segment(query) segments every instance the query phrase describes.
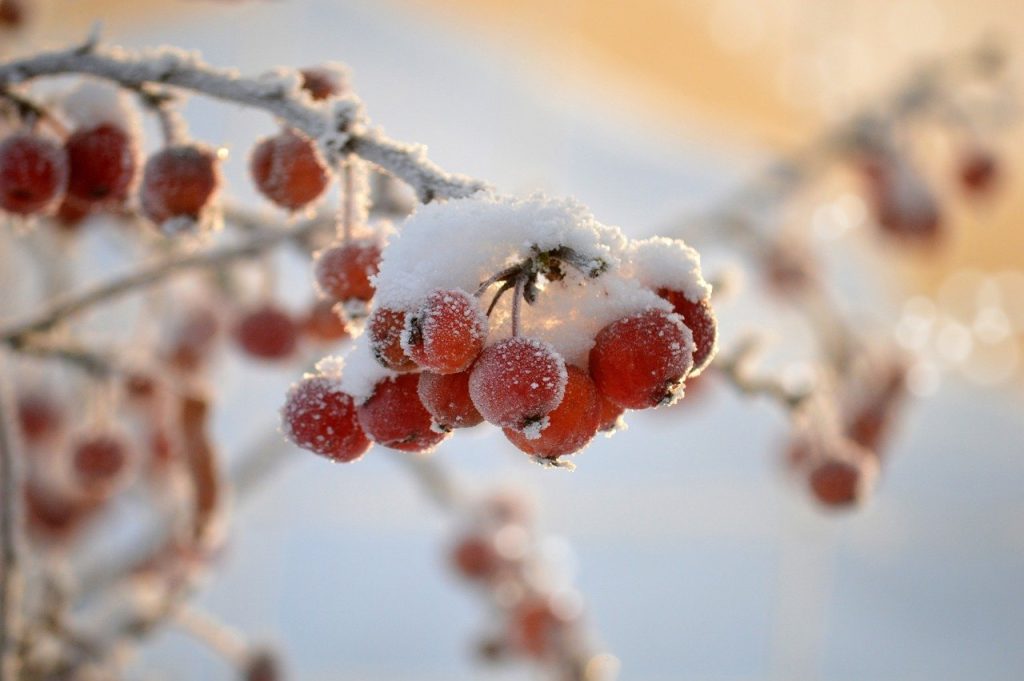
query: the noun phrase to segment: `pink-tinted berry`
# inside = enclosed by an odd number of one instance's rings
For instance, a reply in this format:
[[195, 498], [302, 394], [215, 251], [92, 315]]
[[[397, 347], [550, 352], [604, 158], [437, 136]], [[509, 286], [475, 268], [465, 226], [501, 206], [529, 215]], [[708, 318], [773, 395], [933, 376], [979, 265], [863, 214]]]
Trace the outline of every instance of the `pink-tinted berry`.
[[193, 223], [198, 221], [203, 213], [210, 204], [220, 185], [220, 170], [216, 153], [208, 147], [196, 144], [182, 144], [166, 147], [150, 157], [145, 165], [140, 193], [143, 211], [153, 221], [159, 224], [178, 219]]
[[403, 339], [403, 347], [407, 355], [423, 369], [434, 373], [447, 374], [459, 373], [467, 369], [481, 352], [487, 335], [487, 321], [474, 297], [459, 289], [451, 289], [432, 292], [415, 313], [407, 315]]
[[326, 296], [341, 301], [357, 300], [367, 302], [373, 298], [374, 290], [370, 278], [377, 273], [381, 256], [380, 248], [376, 243], [369, 241], [357, 241], [348, 243], [338, 243], [325, 248], [316, 255], [314, 269], [317, 285]]
[[374, 442], [393, 449], [411, 452], [421, 452], [429, 450], [445, 439], [446, 434], [433, 429], [430, 415], [421, 403], [417, 393], [418, 375], [404, 374], [378, 382], [371, 397], [358, 407], [358, 420], [363, 429]]
[[567, 367], [568, 377], [563, 398], [557, 407], [547, 415], [548, 424], [538, 434], [521, 432], [506, 428], [504, 434], [521, 451], [534, 456], [551, 459], [574, 453], [582, 449], [591, 441], [598, 431], [601, 415], [600, 395], [587, 373], [571, 364]]
[[63, 149], [53, 141], [31, 132], [18, 132], [0, 141], [0, 210], [15, 214], [26, 215], [39, 213], [54, 205], [64, 191], [67, 183], [68, 171], [67, 157]]
[[266, 303], [242, 314], [235, 328], [234, 336], [237, 343], [244, 352], [252, 357], [265, 360], [279, 360], [288, 358], [295, 352], [298, 342], [298, 329], [290, 314], [273, 303]]
[[307, 337], [317, 342], [328, 343], [339, 341], [349, 336], [349, 331], [341, 312], [332, 300], [320, 299], [315, 302], [302, 320], [300, 325], [303, 332]]
[[337, 380], [324, 376], [306, 376], [289, 391], [282, 413], [282, 427], [288, 439], [299, 447], [336, 461], [349, 462], [359, 459], [372, 445], [359, 423], [356, 407], [351, 396], [340, 390]]
[[69, 199], [78, 201], [86, 205], [108, 201], [123, 202], [127, 197], [137, 170], [137, 154], [134, 143], [128, 133], [114, 124], [104, 123], [95, 127], [80, 129], [71, 134], [65, 143], [69, 167], [67, 190]]
[[307, 91], [314, 101], [321, 101], [340, 94], [345, 90], [344, 74], [327, 67], [314, 66], [301, 69], [299, 73], [302, 78], [302, 88]]
[[674, 312], [682, 318], [684, 323], [691, 331], [694, 343], [693, 358], [693, 367], [688, 375], [695, 377], [700, 374], [711, 361], [717, 348], [717, 320], [709, 299], [691, 300], [682, 292], [663, 288], [657, 291], [658, 295], [672, 304]]
[[643, 409], [671, 403], [682, 388], [683, 382], [692, 367], [691, 334], [678, 316], [658, 309], [651, 309], [619, 319], [603, 328], [597, 336], [589, 358], [591, 376], [600, 392], [613, 402], [624, 408]]
[[450, 558], [453, 566], [460, 575], [470, 580], [487, 580], [494, 576], [499, 571], [502, 561], [492, 542], [485, 536], [472, 534], [462, 538], [452, 549]]
[[498, 342], [488, 347], [481, 353], [470, 374], [469, 388], [472, 401], [487, 421], [504, 428], [519, 430], [538, 425], [562, 401], [568, 376], [564, 360], [551, 345], [536, 339], [513, 337]]
[[382, 307], [376, 309], [370, 316], [367, 323], [367, 335], [372, 353], [377, 361], [384, 367], [397, 372], [409, 372], [418, 370], [416, 363], [407, 355], [402, 347], [401, 339], [405, 327], [406, 313], [402, 311]]
[[483, 417], [473, 403], [469, 393], [469, 382], [470, 370], [458, 373], [441, 375], [426, 371], [419, 374], [418, 393], [421, 401], [439, 428], [446, 431], [456, 428], [466, 428], [475, 426], [483, 422]]
[[301, 133], [286, 127], [276, 135], [262, 139], [255, 148], [250, 159], [250, 172], [259, 191], [278, 206], [294, 211], [301, 209], [320, 197], [328, 186], [330, 176], [327, 167], [317, 150], [313, 141]]

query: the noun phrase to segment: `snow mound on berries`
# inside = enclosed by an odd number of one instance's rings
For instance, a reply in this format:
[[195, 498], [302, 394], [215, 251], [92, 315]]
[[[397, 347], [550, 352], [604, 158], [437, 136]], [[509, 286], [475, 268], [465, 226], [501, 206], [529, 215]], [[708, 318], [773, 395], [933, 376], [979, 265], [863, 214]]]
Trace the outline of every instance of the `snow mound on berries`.
[[616, 267], [627, 243], [620, 229], [599, 224], [587, 209], [573, 199], [553, 199], [537, 195], [524, 199], [494, 196], [476, 197], [421, 206], [404, 224], [385, 252], [377, 279], [377, 297], [380, 305], [405, 310], [413, 308], [431, 291], [441, 288], [460, 288], [473, 292], [484, 281], [497, 272], [536, 253], [563, 247], [571, 248], [586, 260], [606, 262], [609, 267]]
[[692, 303], [706, 299], [711, 296], [711, 287], [702, 277], [699, 253], [680, 239], [674, 239], [663, 237], [654, 237], [632, 242], [629, 247], [627, 271], [646, 286], [654, 289], [665, 288], [683, 293]]
[[[671, 311], [671, 305], [649, 288], [651, 284], [635, 276], [629, 261], [636, 252], [619, 228], [603, 225], [584, 207], [572, 199], [552, 199], [537, 195], [523, 199], [491, 196], [469, 198], [421, 207], [391, 240], [376, 277], [377, 305], [399, 309], [414, 310], [428, 294], [438, 289], [460, 288], [472, 292], [495, 274], [540, 252], [568, 247], [588, 263], [603, 263], [606, 269], [594, 278], [566, 264], [564, 279], [545, 283], [535, 304], [522, 306], [522, 334], [550, 343], [569, 363], [586, 369], [588, 353], [600, 328], [626, 315], [653, 308]], [[648, 253], [658, 249], [659, 257], [670, 264], [673, 284], [692, 279], [686, 290], [700, 290], [699, 261], [693, 261], [693, 250], [665, 239], [670, 245], [640, 249], [645, 271], [656, 264], [656, 258]], [[514, 295], [510, 290], [490, 315], [490, 341], [511, 336], [511, 301]], [[485, 311], [500, 284], [494, 284], [480, 297], [479, 306]]]
[[373, 395], [375, 386], [382, 380], [393, 378], [399, 374], [384, 367], [375, 359], [368, 343], [364, 341], [355, 344], [344, 358], [336, 357], [326, 358], [316, 365], [318, 371], [329, 369], [340, 374], [340, 385], [342, 390], [351, 396], [357, 405], [363, 404]]
[[106, 82], [83, 80], [62, 102], [63, 111], [76, 128], [88, 129], [97, 127], [103, 124], [112, 124], [129, 134], [137, 137], [139, 121], [134, 109], [129, 104], [123, 90]]

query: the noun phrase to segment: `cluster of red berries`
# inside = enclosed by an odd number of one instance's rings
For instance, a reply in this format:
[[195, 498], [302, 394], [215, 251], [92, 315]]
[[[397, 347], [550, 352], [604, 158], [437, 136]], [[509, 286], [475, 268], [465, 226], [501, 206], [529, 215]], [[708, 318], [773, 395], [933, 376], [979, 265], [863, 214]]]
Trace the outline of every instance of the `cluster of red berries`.
[[[607, 265], [586, 269], [575, 251], [561, 246], [544, 250], [533, 248], [529, 257], [480, 282], [474, 295], [459, 287], [437, 287], [401, 306], [379, 299], [367, 321], [365, 346], [377, 367], [356, 367], [357, 379], [342, 378], [339, 363], [304, 379], [291, 390], [283, 410], [284, 431], [296, 445], [336, 460], [349, 461], [359, 458], [373, 442], [402, 451], [423, 452], [433, 448], [457, 429], [473, 427], [485, 421], [500, 427], [510, 442], [529, 455], [550, 461], [583, 449], [599, 431], [613, 431], [623, 411], [667, 405], [681, 395], [686, 377], [698, 375], [709, 363], [716, 348], [717, 326], [706, 283], [700, 286], [630, 283], [642, 296], [593, 332], [586, 355], [571, 362], [544, 338], [520, 334], [518, 319], [511, 319], [511, 335], [496, 339], [492, 313], [505, 291], [515, 290], [510, 318], [519, 315], [520, 296], [528, 305], [557, 286], [598, 285]], [[340, 299], [368, 302], [385, 276], [377, 275], [380, 248], [368, 242], [341, 244], [321, 252], [316, 269], [320, 289]], [[672, 258], [683, 245], [666, 240], [662, 246]], [[568, 281], [568, 268], [582, 268], [581, 281]], [[687, 276], [699, 276], [699, 266], [689, 262]], [[495, 295], [486, 309], [482, 299], [488, 291]], [[598, 304], [607, 292], [594, 295]]]
[[496, 606], [501, 617], [494, 623], [498, 626], [481, 641], [479, 649], [482, 656], [490, 661], [524, 658], [556, 666], [585, 664], [587, 658], [582, 623], [582, 608], [575, 594], [552, 592], [545, 571], [554, 567], [546, 564], [539, 552], [527, 509], [519, 498], [502, 493], [485, 500], [470, 526], [464, 530], [449, 552], [449, 563], [456, 574], [483, 591]]
[[[830, 432], [821, 423], [832, 421], [832, 417], [813, 419], [802, 426], [786, 450], [786, 462], [789, 467], [805, 478], [808, 488], [815, 500], [827, 508], [849, 508], [861, 503], [871, 492], [878, 476], [886, 440], [906, 396], [906, 368], [901, 362], [893, 361], [880, 367], [874, 362], [866, 362], [862, 375], [851, 378], [837, 399], [839, 410], [838, 432]], [[810, 405], [810, 412], [819, 405]]]
[[[22, 216], [52, 215], [67, 229], [75, 228], [85, 216], [100, 210], [121, 211], [136, 192], [141, 213], [168, 234], [193, 230], [207, 219], [221, 184], [221, 152], [201, 143], [169, 139], [141, 165], [139, 135], [120, 94], [114, 88], [90, 83], [80, 88], [87, 96], [70, 95], [66, 107], [73, 118], [76, 109], [90, 111], [89, 119], [65, 135], [62, 124], [45, 127], [50, 111], [40, 121], [35, 111], [24, 127], [0, 141], [0, 211]], [[257, 143], [250, 160], [250, 171], [257, 189], [275, 204], [290, 211], [302, 209], [321, 196], [332, 178], [313, 141], [297, 130], [287, 128]], [[345, 87], [341, 74], [326, 66], [300, 70], [303, 89], [313, 101], [341, 95]], [[99, 107], [94, 101], [98, 96], [106, 99]]]
[[[866, 200], [877, 225], [881, 231], [903, 243], [922, 245], [934, 245], [942, 241], [944, 229], [941, 201], [923, 174], [919, 172], [907, 155], [885, 145], [873, 144], [862, 150], [857, 159], [857, 165], [865, 187]], [[1000, 174], [998, 159], [990, 150], [977, 143], [971, 143], [962, 150], [956, 162], [953, 182], [966, 197], [975, 199], [989, 197], [999, 184]]]

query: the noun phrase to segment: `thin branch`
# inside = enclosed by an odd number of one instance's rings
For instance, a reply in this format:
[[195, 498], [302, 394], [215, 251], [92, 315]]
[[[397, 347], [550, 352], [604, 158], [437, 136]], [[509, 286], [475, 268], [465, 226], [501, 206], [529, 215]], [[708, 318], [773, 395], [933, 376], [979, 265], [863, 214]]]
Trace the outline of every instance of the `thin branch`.
[[758, 339], [751, 337], [740, 341], [732, 351], [720, 353], [709, 366], [742, 393], [749, 396], [762, 396], [770, 398], [777, 402], [788, 412], [794, 411], [813, 395], [812, 390], [794, 390], [775, 377], [755, 375], [753, 369], [754, 354], [758, 351], [760, 343]]
[[33, 334], [44, 332], [68, 318], [88, 310], [96, 306], [160, 283], [171, 277], [187, 271], [220, 267], [237, 260], [256, 256], [290, 240], [302, 240], [324, 225], [323, 219], [315, 219], [306, 222], [293, 229], [261, 232], [240, 244], [173, 258], [110, 280], [54, 301], [38, 314], [0, 330], [0, 341], [18, 349]]
[[0, 352], [0, 681], [13, 681], [17, 673], [16, 649], [18, 642], [18, 608], [20, 585], [18, 539], [17, 535], [18, 501], [20, 497], [19, 463], [16, 449], [17, 435], [14, 428], [12, 397], [8, 383], [9, 373], [3, 365], [6, 361], [4, 354]]
[[298, 88], [300, 80], [291, 74], [246, 78], [231, 70], [215, 68], [205, 63], [195, 54], [169, 48], [137, 52], [115, 47], [101, 47], [91, 40], [80, 47], [39, 54], [0, 64], [0, 88], [41, 77], [69, 74], [83, 74], [103, 78], [137, 91], [151, 84], [176, 87], [214, 98], [266, 111], [307, 134], [317, 141], [330, 165], [337, 165], [346, 153], [354, 153], [408, 183], [423, 203], [436, 199], [465, 197], [488, 188], [485, 183], [460, 175], [449, 174], [428, 160], [424, 146], [402, 144], [366, 127], [359, 100], [352, 96], [334, 98], [323, 103], [315, 103]]

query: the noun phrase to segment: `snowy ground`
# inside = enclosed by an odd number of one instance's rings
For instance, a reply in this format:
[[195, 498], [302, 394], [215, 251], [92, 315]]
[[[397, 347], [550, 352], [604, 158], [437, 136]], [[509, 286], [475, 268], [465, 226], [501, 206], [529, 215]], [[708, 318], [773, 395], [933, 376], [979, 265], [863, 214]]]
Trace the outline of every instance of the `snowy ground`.
[[[850, 680], [1018, 679], [1024, 664], [1024, 499], [1018, 490], [1024, 469], [1024, 420], [1020, 395], [984, 393], [951, 383], [939, 396], [914, 408], [897, 441], [879, 495], [864, 512], [850, 517], [822, 518], [778, 473], [774, 451], [784, 434], [784, 422], [770, 405], [741, 402], [719, 388], [671, 412], [634, 415], [626, 432], [591, 446], [572, 475], [533, 467], [494, 430], [457, 436], [437, 455], [469, 482], [524, 484], [539, 500], [546, 528], [571, 545], [576, 578], [601, 641], [623, 661], [622, 679], [668, 680], [815, 679]], [[134, 46], [167, 42], [201, 50], [210, 62], [256, 71], [281, 63], [303, 65], [329, 59], [348, 62], [372, 117], [397, 138], [428, 143], [432, 158], [447, 168], [482, 177], [510, 192], [541, 188], [578, 197], [602, 220], [637, 234], [650, 233], [683, 206], [703, 204], [737, 180], [750, 159], [689, 128], [654, 129], [623, 102], [594, 101], [582, 85], [552, 81], [509, 51], [495, 50], [484, 37], [459, 33], [428, 17], [399, 14], [384, 2], [218, 3], [215, 21], [194, 22], [191, 13], [130, 36], [108, 36]], [[443, 569], [442, 550], [452, 530], [422, 497], [389, 452], [375, 450], [356, 466], [334, 466], [299, 452], [273, 481], [238, 509], [236, 533], [224, 566], [202, 595], [201, 603], [255, 637], [281, 643], [294, 679], [453, 680], [483, 677], [467, 653], [485, 614], [478, 601]], [[254, 421], [270, 422], [293, 372], [271, 371], [235, 360], [224, 372], [220, 438], [233, 450], [264, 435]], [[272, 129], [265, 117], [198, 100], [189, 106], [194, 135], [233, 148], [233, 193], [251, 198], [243, 173], [246, 142]], [[135, 670], [149, 678], [230, 678], [230, 670], [176, 633], [160, 635]], [[723, 322], [727, 338], [755, 318], [778, 316], [779, 312], [733, 304]], [[293, 283], [296, 301], [309, 292], [301, 273]], [[523, 678], [522, 669], [495, 678]]]

